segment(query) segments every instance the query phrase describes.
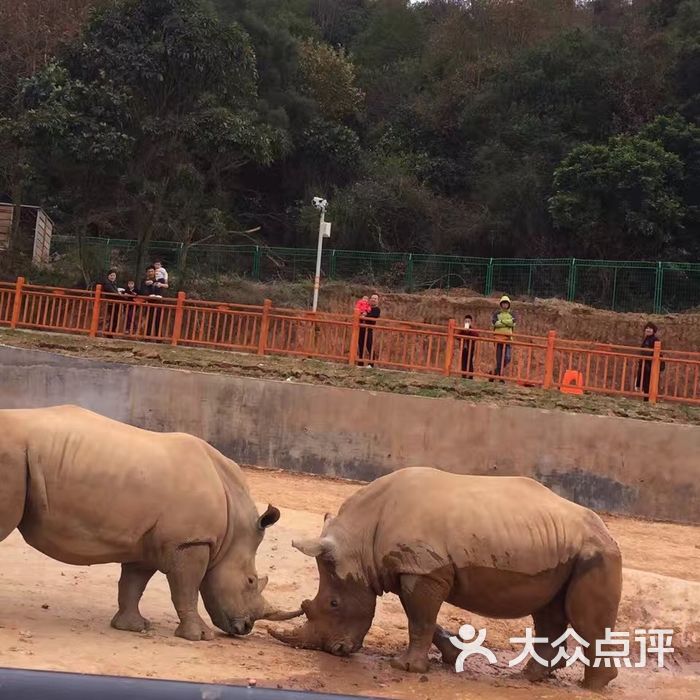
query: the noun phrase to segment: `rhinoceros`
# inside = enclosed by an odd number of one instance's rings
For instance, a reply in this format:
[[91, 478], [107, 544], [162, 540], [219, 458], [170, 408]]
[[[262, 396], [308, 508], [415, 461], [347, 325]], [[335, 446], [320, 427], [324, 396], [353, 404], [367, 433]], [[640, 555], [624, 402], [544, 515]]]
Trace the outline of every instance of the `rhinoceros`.
[[139, 632], [150, 626], [139, 610], [139, 602], [150, 578], [159, 570], [166, 575], [179, 621], [175, 634], [188, 640], [212, 640], [214, 633], [197, 612], [199, 592], [214, 625], [233, 636], [249, 633], [256, 619], [289, 619], [302, 614], [300, 610], [286, 613], [273, 609], [261, 595], [268, 579], [257, 575], [254, 557], [267, 529], [280, 518], [280, 511], [271, 505], [259, 516], [240, 467], [203, 440], [187, 434], [151, 432], [121, 423], [75, 406], [68, 405], [34, 409], [0, 410], [0, 542], [17, 527], [28, 544], [52, 558], [68, 564], [89, 565], [112, 562], [122, 563], [118, 590], [118, 610], [111, 622], [113, 628]]
[[[343, 503], [336, 517], [326, 514], [321, 536], [291, 542], [301, 552], [316, 559], [320, 579], [316, 598], [301, 603], [307, 621], [292, 631], [267, 630], [278, 640], [296, 647], [322, 650], [337, 655], [348, 655], [360, 649], [373, 620], [376, 598], [387, 591], [398, 595], [408, 618], [409, 648], [391, 661], [393, 667], [407, 671], [426, 673], [431, 643], [438, 648], [445, 663], [454, 664], [459, 653], [448, 632], [436, 624], [438, 612], [445, 601], [464, 610], [492, 618], [534, 617], [535, 636], [548, 638], [549, 643], [537, 643], [534, 648], [546, 662], [558, 661], [545, 667], [531, 658], [524, 671], [526, 678], [539, 681], [566, 662], [567, 656], [556, 656], [560, 646], [566, 652], [566, 641], [554, 648], [551, 644], [566, 632], [568, 622], [589, 646], [584, 653], [593, 662], [596, 641], [605, 638], [606, 628], [614, 629], [621, 592], [621, 555], [617, 545], [597, 513], [560, 497], [533, 479], [523, 477], [456, 475], [433, 468], [406, 468], [381, 477], [362, 488]], [[614, 667], [585, 667], [583, 686], [601, 689], [618, 674]]]

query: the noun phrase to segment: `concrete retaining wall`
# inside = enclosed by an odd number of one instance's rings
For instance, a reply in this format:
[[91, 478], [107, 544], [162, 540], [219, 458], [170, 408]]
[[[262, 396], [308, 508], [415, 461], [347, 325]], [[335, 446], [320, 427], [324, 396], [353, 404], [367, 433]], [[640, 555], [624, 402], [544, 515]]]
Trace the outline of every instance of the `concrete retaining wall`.
[[447, 399], [434, 399], [127, 365], [82, 360], [42, 352], [0, 347], [0, 408], [29, 407], [73, 403], [137, 426], [160, 431], [184, 431], [200, 436], [240, 463], [367, 480], [406, 466], [432, 466], [456, 473], [533, 476], [568, 498], [602, 511], [682, 522], [700, 523], [700, 427], [646, 422], [517, 407], [501, 408]]

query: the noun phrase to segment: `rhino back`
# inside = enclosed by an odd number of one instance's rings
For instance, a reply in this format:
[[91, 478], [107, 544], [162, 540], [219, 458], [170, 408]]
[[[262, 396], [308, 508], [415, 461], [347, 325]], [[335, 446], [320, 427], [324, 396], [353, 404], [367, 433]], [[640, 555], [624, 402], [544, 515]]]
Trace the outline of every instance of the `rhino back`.
[[59, 407], [22, 412], [18, 410], [2, 418], [23, 426], [28, 474], [28, 497], [20, 531], [32, 546], [61, 561], [84, 564], [117, 561], [140, 561], [158, 558], [160, 551], [174, 543], [201, 541], [218, 548], [226, 535], [228, 518], [227, 497], [220, 473], [206, 444], [194, 437], [182, 434], [160, 434], [135, 428], [74, 407]]
[[[456, 475], [433, 469], [412, 468], [401, 470], [376, 480], [347, 500], [329, 527], [329, 534], [336, 533], [342, 550], [372, 552], [373, 566], [384, 578], [401, 573], [425, 574], [447, 565], [458, 568], [485, 567], [527, 574], [535, 574], [552, 569], [596, 548], [616, 545], [599, 517], [590, 511], [558, 496], [536, 481], [522, 477], [491, 477]], [[368, 541], [363, 545], [347, 545], [348, 539], [360, 537], [361, 530]], [[362, 521], [365, 528], [356, 527]]]

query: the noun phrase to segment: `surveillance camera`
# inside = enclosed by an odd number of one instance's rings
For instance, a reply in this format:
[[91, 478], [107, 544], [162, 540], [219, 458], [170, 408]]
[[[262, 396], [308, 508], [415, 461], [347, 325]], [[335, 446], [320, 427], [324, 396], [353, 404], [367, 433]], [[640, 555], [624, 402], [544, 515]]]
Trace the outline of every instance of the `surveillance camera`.
[[312, 201], [314, 207], [324, 212], [328, 205], [328, 201], [320, 197], [314, 197]]

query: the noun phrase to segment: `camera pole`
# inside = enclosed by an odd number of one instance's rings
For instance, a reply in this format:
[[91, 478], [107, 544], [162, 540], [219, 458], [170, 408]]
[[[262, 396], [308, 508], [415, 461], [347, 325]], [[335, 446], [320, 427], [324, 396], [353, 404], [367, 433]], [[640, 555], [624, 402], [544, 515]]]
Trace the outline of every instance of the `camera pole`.
[[320, 217], [315, 275], [314, 282], [314, 289], [312, 311], [316, 312], [317, 308], [320, 285], [321, 261], [322, 257], [323, 237], [330, 237], [330, 223], [326, 225], [325, 218], [325, 213], [327, 204], [324, 199], [320, 205], [316, 205], [321, 211]]

